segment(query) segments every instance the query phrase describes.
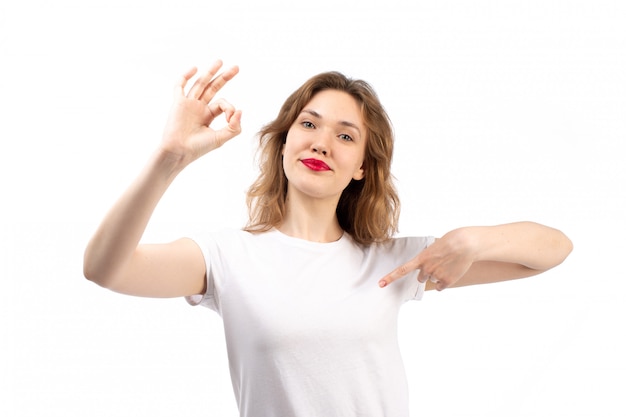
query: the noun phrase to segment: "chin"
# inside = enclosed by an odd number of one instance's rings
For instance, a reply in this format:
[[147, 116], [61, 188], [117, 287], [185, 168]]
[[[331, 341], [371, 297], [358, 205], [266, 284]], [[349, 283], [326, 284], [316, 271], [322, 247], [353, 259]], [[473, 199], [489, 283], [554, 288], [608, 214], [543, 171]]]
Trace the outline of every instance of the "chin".
[[288, 188], [288, 195], [295, 193], [300, 194], [309, 198], [323, 200], [335, 198], [337, 197], [337, 193], [329, 192], [328, 188], [321, 187], [321, 184], [317, 183], [318, 184], [294, 184], [290, 182]]

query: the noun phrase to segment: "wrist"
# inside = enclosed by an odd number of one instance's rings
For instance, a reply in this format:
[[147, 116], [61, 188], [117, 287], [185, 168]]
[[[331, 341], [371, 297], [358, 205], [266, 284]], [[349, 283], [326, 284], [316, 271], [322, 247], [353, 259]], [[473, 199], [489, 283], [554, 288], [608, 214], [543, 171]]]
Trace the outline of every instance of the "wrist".
[[148, 170], [153, 173], [171, 182], [188, 164], [183, 156], [175, 154], [159, 148], [152, 154], [148, 164]]
[[488, 251], [485, 243], [489, 241], [486, 237], [488, 231], [488, 227], [478, 226], [471, 226], [467, 227], [463, 227], [455, 230], [457, 244], [460, 250], [467, 255], [472, 262], [481, 261], [486, 259]]
[[473, 226], [467, 228], [467, 239], [472, 251], [474, 261], [488, 261], [515, 262], [511, 255], [510, 225], [497, 225], [493, 226]]

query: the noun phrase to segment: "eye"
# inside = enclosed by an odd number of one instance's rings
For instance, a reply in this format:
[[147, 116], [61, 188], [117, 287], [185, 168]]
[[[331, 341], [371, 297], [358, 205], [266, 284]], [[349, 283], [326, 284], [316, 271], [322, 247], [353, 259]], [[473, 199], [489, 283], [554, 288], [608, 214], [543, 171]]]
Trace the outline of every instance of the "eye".
[[302, 126], [308, 129], [312, 129], [316, 127], [315, 126], [312, 122], [308, 121], [305, 121], [301, 122], [301, 124]]
[[340, 133], [339, 138], [345, 141], [353, 141], [353, 138], [350, 136], [346, 134], [341, 134]]

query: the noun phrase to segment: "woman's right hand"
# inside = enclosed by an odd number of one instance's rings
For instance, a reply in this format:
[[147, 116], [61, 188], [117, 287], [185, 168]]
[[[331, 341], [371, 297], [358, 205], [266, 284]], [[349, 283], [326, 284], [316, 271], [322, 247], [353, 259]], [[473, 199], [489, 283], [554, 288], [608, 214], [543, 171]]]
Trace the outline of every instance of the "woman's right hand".
[[[174, 94], [174, 102], [164, 132], [160, 149], [165, 156], [172, 159], [181, 169], [207, 153], [221, 146], [241, 132], [241, 110], [236, 110], [233, 105], [222, 99], [213, 101], [217, 92], [238, 73], [239, 68], [234, 66], [216, 76], [217, 72], [222, 67], [222, 63], [219, 59], [209, 69], [206, 74], [197, 78], [186, 94], [185, 88], [190, 79], [196, 74], [197, 68], [192, 68], [183, 75], [175, 87]], [[219, 130], [210, 127], [214, 120], [223, 113], [228, 124]]]
[[[165, 244], [147, 245], [139, 243], [155, 208], [178, 172], [190, 163], [234, 137], [240, 132], [241, 113], [224, 100], [213, 100], [217, 92], [238, 73], [238, 67], [233, 67], [216, 76], [222, 65], [221, 61], [216, 61], [204, 76], [199, 76], [185, 95], [185, 86], [196, 73], [195, 67], [188, 71], [176, 85], [173, 105], [164, 132], [160, 148], [151, 158], [139, 175], [108, 212], [88, 244], [84, 255], [84, 275], [93, 282], [117, 292], [142, 296], [165, 297], [199, 294], [204, 291], [206, 270], [203, 255], [195, 243], [187, 238]], [[210, 126], [221, 113], [225, 116], [228, 125], [217, 131]]]

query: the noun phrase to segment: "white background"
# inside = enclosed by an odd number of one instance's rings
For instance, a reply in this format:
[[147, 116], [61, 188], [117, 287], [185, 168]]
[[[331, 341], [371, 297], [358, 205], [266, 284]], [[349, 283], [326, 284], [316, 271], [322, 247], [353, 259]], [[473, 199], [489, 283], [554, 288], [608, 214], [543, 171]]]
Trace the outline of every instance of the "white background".
[[458, 226], [533, 220], [564, 230], [576, 246], [564, 265], [528, 280], [426, 294], [425, 301], [404, 306], [399, 330], [409, 376], [413, 416], [625, 416], [623, 397], [626, 386], [624, 274], [626, 175], [623, 146], [626, 133], [626, 2], [597, 0], [359, 2], [219, 1], [3, 1], [0, 7], [0, 143], [1, 219], [0, 238], [0, 416], [236, 416], [219, 316], [205, 309], [188, 307], [184, 301], [129, 298], [102, 289], [82, 278], [82, 251], [101, 217], [139, 170], [160, 138], [175, 81], [191, 65], [205, 69], [216, 57], [241, 66], [241, 73], [220, 94], [244, 110], [242, 135], [184, 172], [166, 194], [145, 236], [146, 241], [168, 241], [201, 228], [240, 227], [246, 219], [244, 193], [254, 175], [255, 132], [275, 116], [285, 97], [313, 74], [334, 69], [372, 83], [393, 119], [397, 137], [394, 170], [403, 203], [401, 234], [440, 235]]

